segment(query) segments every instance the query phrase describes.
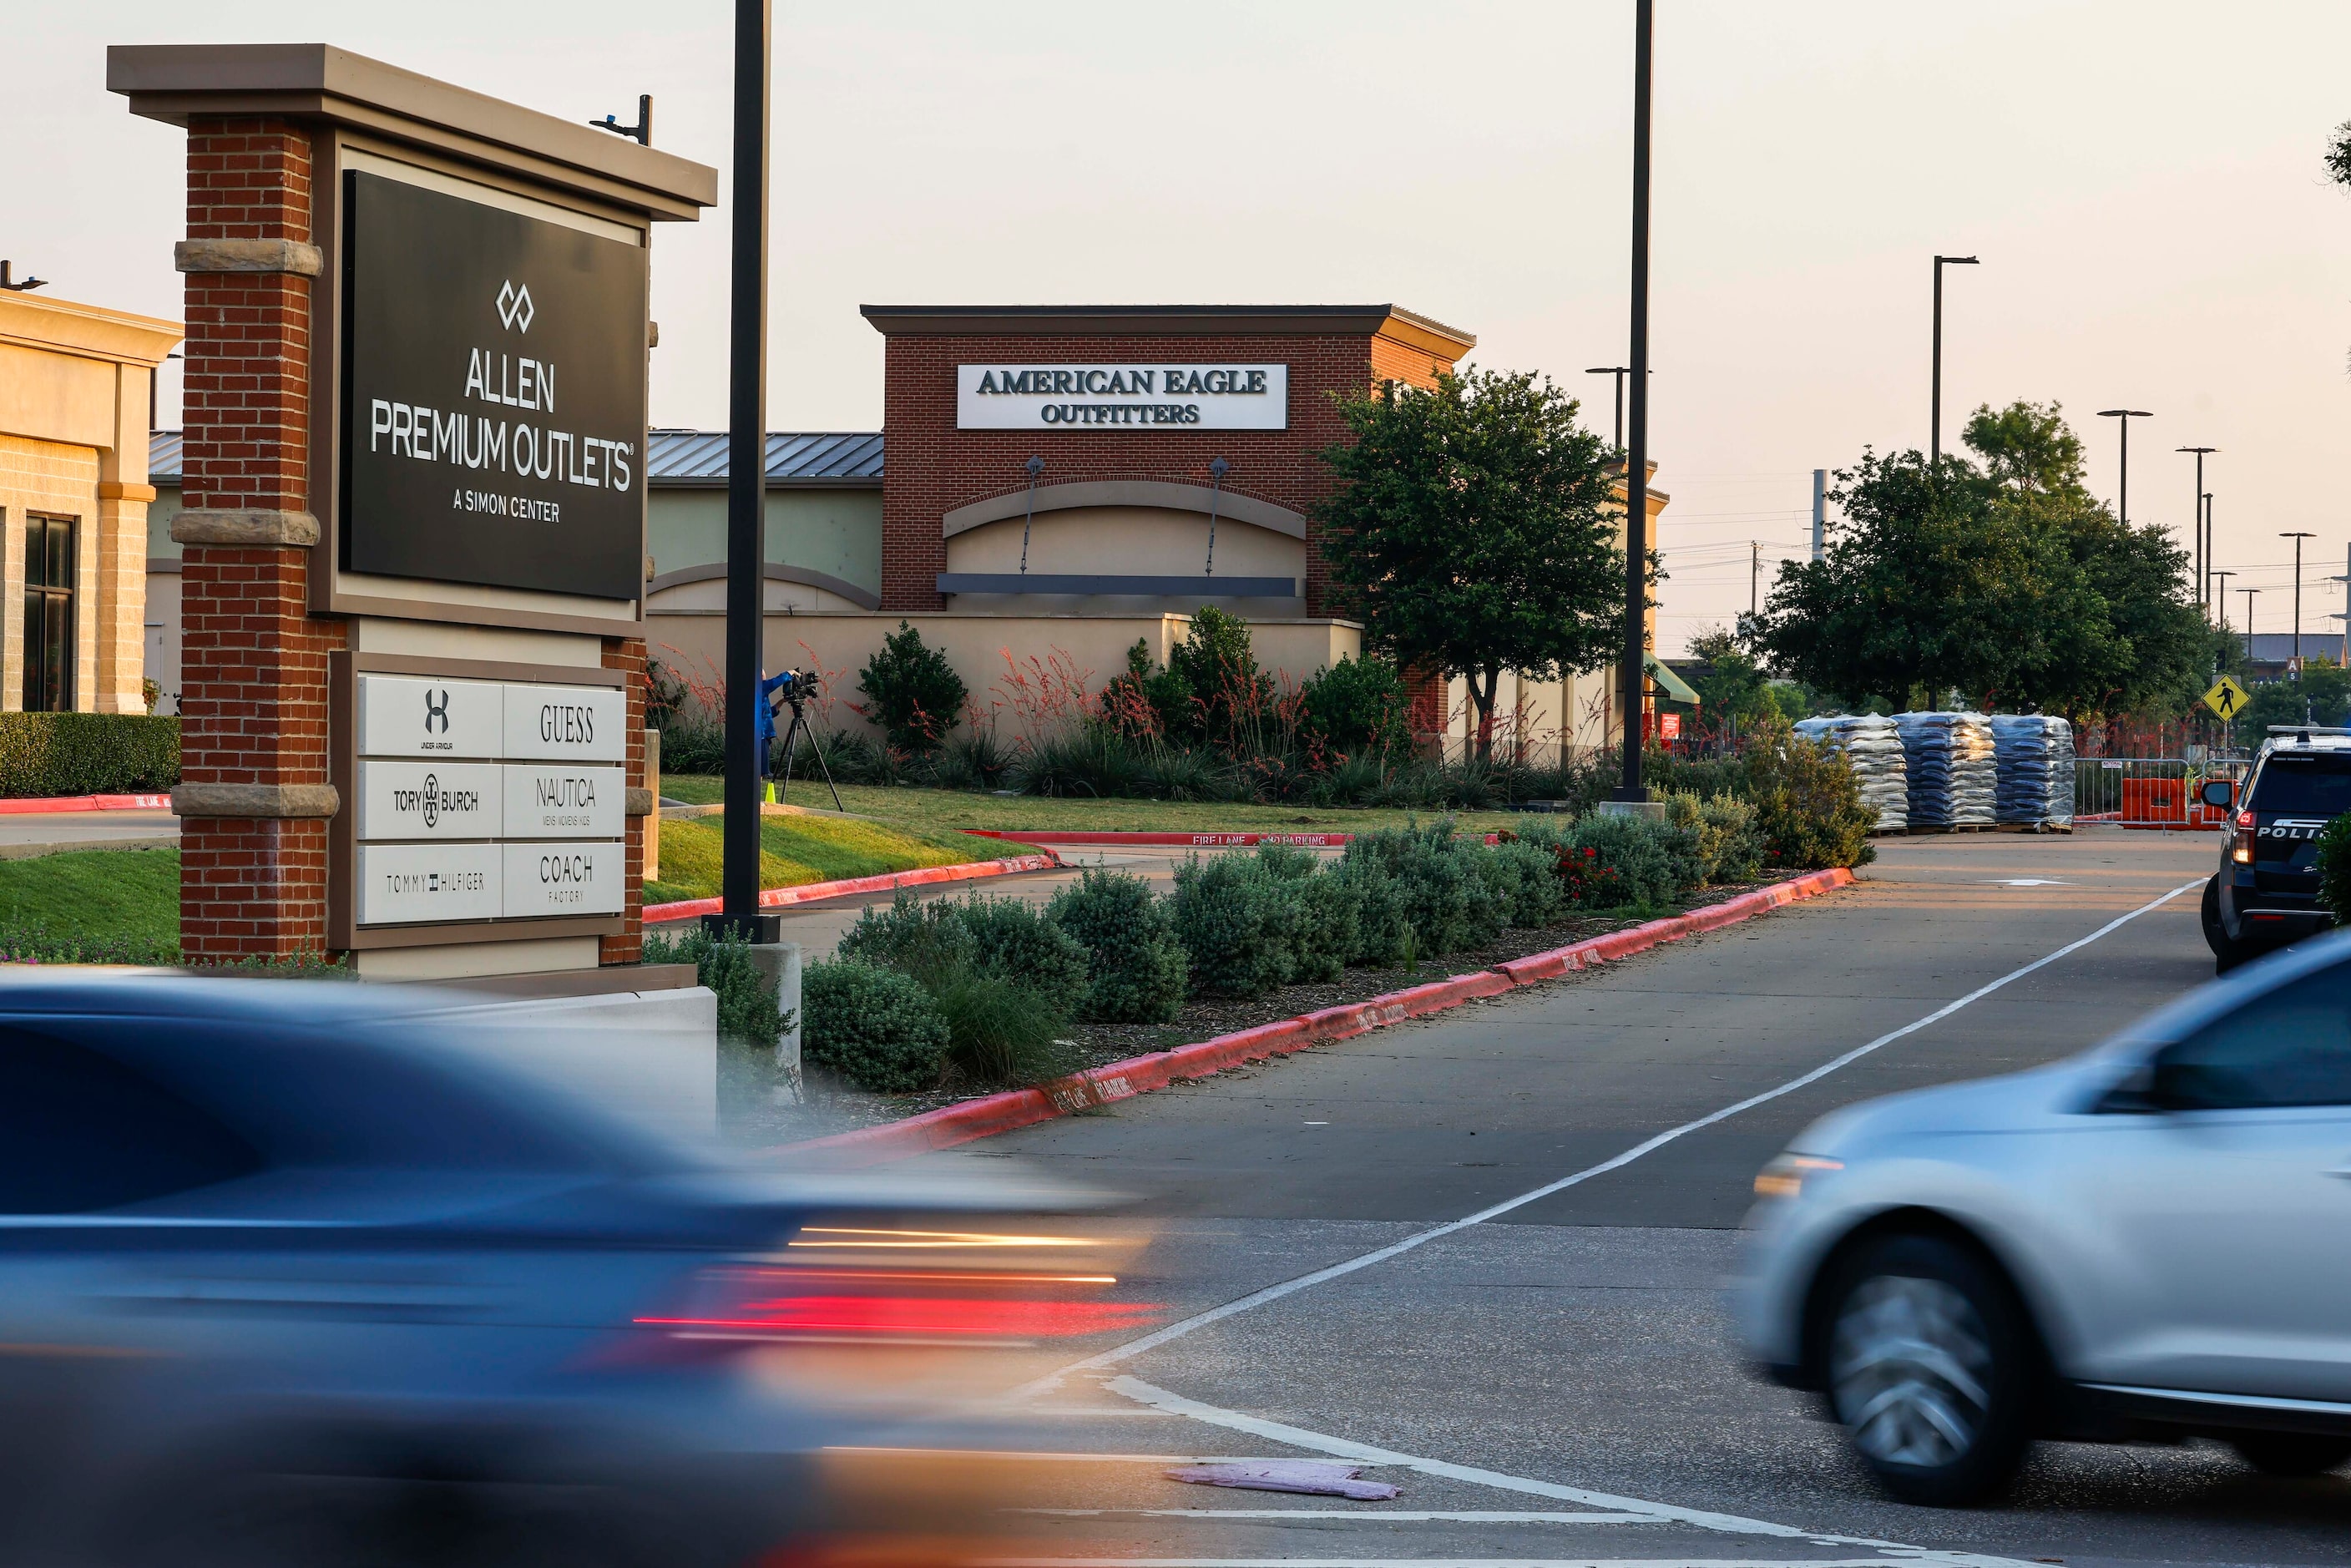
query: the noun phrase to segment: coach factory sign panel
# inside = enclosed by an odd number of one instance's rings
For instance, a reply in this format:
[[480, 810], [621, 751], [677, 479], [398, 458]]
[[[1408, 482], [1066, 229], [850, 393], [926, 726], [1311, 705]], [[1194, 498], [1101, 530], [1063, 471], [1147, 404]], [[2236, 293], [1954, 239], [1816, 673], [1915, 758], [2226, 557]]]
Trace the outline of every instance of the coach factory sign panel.
[[957, 426], [963, 429], [1055, 429], [1068, 426], [1225, 430], [1280, 430], [1287, 428], [1287, 364], [1158, 364], [1035, 365], [973, 364], [957, 366]]
[[646, 254], [642, 246], [370, 173], [348, 172], [346, 181], [342, 528], [342, 564], [356, 572], [632, 601], [642, 593], [644, 490]]
[[352, 728], [355, 738], [356, 924], [360, 926], [621, 913], [625, 899], [625, 694], [618, 689], [365, 674], [358, 676]]

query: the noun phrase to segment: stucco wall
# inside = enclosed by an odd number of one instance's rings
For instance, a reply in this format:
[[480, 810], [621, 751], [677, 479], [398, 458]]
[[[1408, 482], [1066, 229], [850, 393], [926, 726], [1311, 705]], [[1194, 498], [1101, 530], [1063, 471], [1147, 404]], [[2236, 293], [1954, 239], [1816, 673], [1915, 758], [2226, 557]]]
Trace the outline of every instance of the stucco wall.
[[[770, 489], [767, 496], [767, 559], [836, 576], [878, 595], [882, 587], [882, 493], [878, 488], [829, 489], [812, 488]], [[648, 549], [656, 575], [726, 561], [726, 493], [724, 489], [653, 486], [648, 492]]]

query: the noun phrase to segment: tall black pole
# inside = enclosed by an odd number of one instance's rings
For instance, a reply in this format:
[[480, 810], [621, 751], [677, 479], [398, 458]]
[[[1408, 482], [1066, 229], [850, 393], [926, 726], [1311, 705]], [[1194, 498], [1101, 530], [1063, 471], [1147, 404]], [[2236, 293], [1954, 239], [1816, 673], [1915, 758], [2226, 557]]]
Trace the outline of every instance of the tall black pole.
[[758, 929], [761, 823], [757, 706], [763, 699], [763, 616], [765, 405], [767, 361], [768, 173], [771, 0], [736, 0], [735, 89], [730, 340], [724, 820], [721, 919], [729, 931], [750, 936]]
[[2209, 571], [2210, 563], [2207, 558], [2204, 525], [2202, 471], [2204, 456], [2219, 449], [2197, 446], [2176, 449], [2180, 452], [2193, 454], [2196, 460], [2196, 481], [2191, 507], [2191, 527], [2195, 577], [2199, 597], [2199, 607], [2210, 619]]
[[2294, 539], [2294, 577], [2293, 591], [2293, 668], [2297, 687], [2302, 684], [2301, 635], [2301, 605], [2303, 540], [2315, 536], [2309, 531], [2282, 532], [2281, 536]]
[[1931, 384], [1930, 392], [1930, 464], [1939, 459], [1942, 308], [1942, 256], [1937, 256], [1933, 259]]
[[[2209, 604], [2212, 597], [2211, 581], [2216, 562], [2213, 521], [2213, 497], [2209, 491], [2201, 496], [2202, 528], [2203, 532], [2205, 570], [2207, 578], [2204, 587], [2204, 600]], [[2223, 618], [2225, 614], [2225, 584], [2221, 589]]]
[[1644, 704], [1648, 538], [1646, 506], [1649, 240], [1652, 49], [1654, 0], [1637, 0], [1634, 99], [1633, 196], [1631, 252], [1629, 443], [1625, 473], [1626, 567], [1625, 640], [1619, 684], [1623, 712], [1621, 784], [1615, 798], [1629, 803], [1649, 799], [1643, 780]]

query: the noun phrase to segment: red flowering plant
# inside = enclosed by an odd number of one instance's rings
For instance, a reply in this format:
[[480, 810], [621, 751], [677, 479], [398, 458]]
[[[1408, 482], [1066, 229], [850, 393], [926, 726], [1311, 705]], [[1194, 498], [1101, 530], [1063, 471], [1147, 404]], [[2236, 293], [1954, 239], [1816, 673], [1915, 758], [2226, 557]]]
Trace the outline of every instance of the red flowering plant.
[[1595, 846], [1562, 843], [1555, 847], [1556, 869], [1570, 904], [1584, 907], [1612, 908], [1629, 902], [1624, 878], [1618, 869], [1601, 861]]

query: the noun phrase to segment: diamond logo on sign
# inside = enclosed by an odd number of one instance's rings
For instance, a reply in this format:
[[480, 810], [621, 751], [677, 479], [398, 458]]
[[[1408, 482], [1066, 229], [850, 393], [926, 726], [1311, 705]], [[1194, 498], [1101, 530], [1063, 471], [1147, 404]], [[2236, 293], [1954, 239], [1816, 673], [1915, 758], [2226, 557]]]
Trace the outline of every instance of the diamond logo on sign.
[[517, 286], [509, 279], [503, 284], [497, 298], [497, 308], [502, 323], [509, 329], [527, 333], [536, 311], [527, 286]]

